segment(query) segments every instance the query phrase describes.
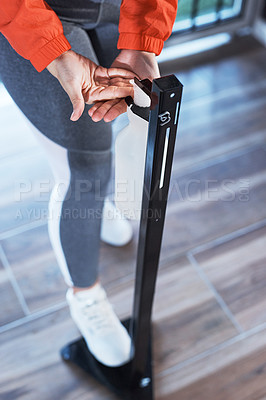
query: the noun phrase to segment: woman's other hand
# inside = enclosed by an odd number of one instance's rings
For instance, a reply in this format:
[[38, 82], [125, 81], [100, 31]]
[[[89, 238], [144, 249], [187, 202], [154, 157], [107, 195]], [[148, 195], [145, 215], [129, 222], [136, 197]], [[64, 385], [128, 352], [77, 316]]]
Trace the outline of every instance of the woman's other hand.
[[[131, 72], [139, 79], [145, 79], [147, 78], [151, 80], [160, 77], [159, 67], [154, 53], [136, 50], [128, 50], [124, 49], [126, 50], [122, 50], [112, 64], [111, 68], [117, 68]], [[98, 101], [89, 111], [89, 115], [92, 117], [93, 121], [100, 121], [102, 118], [106, 122], [112, 121], [119, 115], [125, 112], [127, 108], [125, 101], [120, 99], [112, 99], [114, 100], [102, 101]]]

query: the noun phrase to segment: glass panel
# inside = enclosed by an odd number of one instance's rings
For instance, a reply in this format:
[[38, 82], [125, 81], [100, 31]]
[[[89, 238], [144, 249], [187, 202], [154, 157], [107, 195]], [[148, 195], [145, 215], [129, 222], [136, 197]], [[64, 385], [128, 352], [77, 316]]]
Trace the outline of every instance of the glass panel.
[[217, 20], [217, 16], [216, 9], [218, 0], [199, 0], [198, 5], [198, 14], [196, 18], [195, 24], [197, 25], [201, 25], [208, 24]]
[[244, 0], [224, 0], [224, 7], [222, 7], [221, 15], [221, 19], [224, 19], [236, 17], [240, 15], [242, 9], [243, 1]]
[[223, 3], [222, 10], [233, 8], [235, 1], [233, 0], [224, 0]]
[[230, 18], [237, 17], [240, 13], [242, 8], [243, 0], [223, 0], [220, 9], [219, 16], [217, 13], [217, 8], [220, 0], [198, 0], [197, 10], [197, 14], [194, 22], [192, 19], [193, 0], [179, 0], [178, 12], [177, 15], [176, 22], [174, 26], [174, 31], [182, 30], [191, 28], [195, 24], [197, 26], [208, 24], [215, 23], [219, 18], [223, 20]]
[[216, 0], [199, 0], [198, 5], [198, 14], [199, 16], [203, 15], [207, 15], [212, 13], [215, 12], [216, 12], [216, 6], [218, 1]]
[[188, 28], [192, 26], [192, 22], [191, 17], [192, 14], [193, 0], [179, 0], [178, 5], [178, 9], [176, 21], [174, 28], [174, 30], [179, 30]]

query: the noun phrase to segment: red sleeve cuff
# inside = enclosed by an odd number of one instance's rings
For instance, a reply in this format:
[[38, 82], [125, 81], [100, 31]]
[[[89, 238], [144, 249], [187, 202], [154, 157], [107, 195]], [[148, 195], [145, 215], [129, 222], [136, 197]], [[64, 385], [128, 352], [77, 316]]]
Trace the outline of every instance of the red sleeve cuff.
[[40, 72], [47, 67], [47, 65], [60, 55], [71, 48], [71, 46], [66, 38], [63, 34], [61, 34], [50, 41], [38, 50], [34, 55], [30, 57], [30, 61], [37, 71]]
[[118, 49], [127, 49], [144, 51], [156, 53], [154, 54], [159, 55], [163, 49], [164, 41], [161, 39], [149, 36], [139, 34], [129, 33], [120, 33], [117, 46]]

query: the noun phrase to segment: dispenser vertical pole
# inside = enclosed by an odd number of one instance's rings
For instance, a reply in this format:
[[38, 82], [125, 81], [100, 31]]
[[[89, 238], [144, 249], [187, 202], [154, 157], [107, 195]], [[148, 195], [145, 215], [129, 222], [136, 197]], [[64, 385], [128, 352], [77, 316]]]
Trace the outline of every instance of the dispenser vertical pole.
[[132, 338], [132, 353], [134, 352], [131, 371], [131, 383], [133, 388], [148, 386], [152, 384], [151, 370], [149, 354], [151, 350], [151, 316], [162, 238], [170, 179], [178, 121], [183, 86], [173, 74], [154, 80], [152, 86], [152, 96], [157, 98], [157, 104], [152, 110], [150, 115], [143, 190], [141, 218], [140, 222], [138, 246], [133, 314], [130, 326], [130, 331]]

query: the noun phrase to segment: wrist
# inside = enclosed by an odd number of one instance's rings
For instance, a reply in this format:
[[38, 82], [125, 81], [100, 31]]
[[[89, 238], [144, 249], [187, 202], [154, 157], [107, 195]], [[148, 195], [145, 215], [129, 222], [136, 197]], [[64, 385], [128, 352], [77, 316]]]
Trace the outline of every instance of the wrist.
[[51, 73], [52, 73], [54, 76], [57, 71], [57, 69], [58, 65], [62, 63], [65, 59], [65, 58], [73, 55], [75, 53], [70, 49], [61, 54], [57, 57], [51, 62], [47, 65], [46, 69]]
[[119, 54], [120, 55], [124, 57], [122, 58], [131, 58], [136, 56], [137, 55], [141, 55], [152, 58], [154, 57], [155, 59], [156, 54], [152, 52], [144, 51], [140, 50], [126, 49], [122, 49]]

